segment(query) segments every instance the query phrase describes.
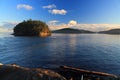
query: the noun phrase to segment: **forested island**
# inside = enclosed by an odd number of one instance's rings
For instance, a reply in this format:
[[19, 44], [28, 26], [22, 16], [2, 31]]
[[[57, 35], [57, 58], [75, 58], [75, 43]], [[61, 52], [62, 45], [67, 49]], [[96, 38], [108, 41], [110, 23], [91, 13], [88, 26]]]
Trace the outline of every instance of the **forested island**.
[[18, 36], [43, 36], [41, 37], [50, 36], [51, 35], [51, 31], [49, 29], [47, 24], [41, 21], [37, 20], [30, 20], [32, 19], [25, 21], [25, 20], [22, 22], [16, 25], [13, 30], [14, 30], [14, 31], [13, 35]]
[[101, 31], [97, 33], [109, 34], [120, 34], [120, 29], [110, 29], [112, 30], [102, 31]]
[[77, 34], [82, 33], [94, 33], [94, 32], [86, 30], [84, 30], [80, 29], [82, 30], [78, 29], [68, 28], [65, 28], [61, 29], [52, 31], [52, 33], [69, 33], [67, 34], [72, 33], [73, 35], [73, 33]]

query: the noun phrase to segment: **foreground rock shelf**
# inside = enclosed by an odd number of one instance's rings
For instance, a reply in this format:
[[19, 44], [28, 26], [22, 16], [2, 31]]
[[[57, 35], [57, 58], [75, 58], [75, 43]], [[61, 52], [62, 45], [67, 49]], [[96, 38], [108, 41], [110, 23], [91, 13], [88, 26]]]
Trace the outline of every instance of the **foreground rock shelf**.
[[67, 80], [120, 80], [120, 77], [116, 75], [102, 72], [92, 71], [81, 69], [72, 67], [64, 66], [59, 67], [61, 68], [59, 72], [59, 74], [64, 75], [62, 76], [66, 77]]
[[66, 79], [57, 73], [50, 70], [42, 69], [39, 68], [38, 70], [38, 68], [34, 69], [26, 68], [18, 66], [13, 64], [14, 65], [0, 65], [0, 80], [66, 80]]
[[100, 72], [85, 70], [71, 67], [65, 66], [61, 66], [60, 68], [53, 70], [44, 69], [38, 68], [29, 68], [21, 67], [17, 65], [13, 64], [9, 65], [6, 65], [0, 64], [0, 80], [120, 80], [120, 77], [117, 76], [113, 74], [103, 73], [105, 72]]

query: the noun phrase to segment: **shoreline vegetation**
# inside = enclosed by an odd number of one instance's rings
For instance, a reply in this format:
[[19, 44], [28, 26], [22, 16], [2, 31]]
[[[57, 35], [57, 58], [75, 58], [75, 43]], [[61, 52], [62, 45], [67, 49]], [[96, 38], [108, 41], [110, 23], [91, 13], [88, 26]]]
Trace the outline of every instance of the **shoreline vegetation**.
[[15, 64], [3, 65], [5, 64], [0, 64], [0, 79], [3, 80], [120, 80], [120, 77], [113, 74], [103, 73], [105, 72], [100, 72], [85, 70], [71, 67], [65, 66], [61, 66], [61, 67], [56, 69], [56, 70], [45, 69], [39, 68], [27, 68], [19, 66]]

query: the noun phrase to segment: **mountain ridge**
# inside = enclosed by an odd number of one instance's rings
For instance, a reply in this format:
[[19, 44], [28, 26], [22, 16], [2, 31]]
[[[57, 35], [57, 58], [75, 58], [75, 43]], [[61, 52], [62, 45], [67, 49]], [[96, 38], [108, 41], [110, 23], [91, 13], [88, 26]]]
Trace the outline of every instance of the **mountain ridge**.
[[91, 31], [81, 29], [77, 29], [69, 28], [64, 28], [62, 29], [52, 31], [52, 33], [77, 33], [75, 34], [84, 33], [96, 33]]

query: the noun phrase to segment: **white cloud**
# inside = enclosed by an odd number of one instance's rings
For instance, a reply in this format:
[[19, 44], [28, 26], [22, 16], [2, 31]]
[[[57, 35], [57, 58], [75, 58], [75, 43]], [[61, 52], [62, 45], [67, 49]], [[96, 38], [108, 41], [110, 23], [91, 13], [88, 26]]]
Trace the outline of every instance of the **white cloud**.
[[49, 25], [50, 30], [56, 30], [64, 28], [68, 28], [70, 27], [66, 24], [63, 23], [61, 24]]
[[12, 29], [7, 28], [3, 27], [0, 26], [0, 32], [12, 32]]
[[70, 20], [68, 24], [71, 26], [73, 26], [77, 25], [77, 21], [73, 20], [71, 20], [71, 22]]
[[109, 30], [115, 28], [120, 28], [120, 24], [78, 24], [75, 26], [79, 29], [83, 29], [93, 31], [100, 31]]
[[19, 22], [20, 21], [6, 21], [1, 23], [3, 23], [2, 27], [3, 26], [8, 28], [12, 28], [16, 26]]
[[2, 22], [1, 21], [2, 25], [0, 25], [0, 32], [13, 32], [13, 27], [14, 27], [20, 22], [18, 21], [4, 21], [6, 22]]
[[50, 4], [52, 5], [43, 6], [42, 8], [52, 9], [57, 7], [56, 6], [55, 4]]
[[52, 20], [48, 22], [49, 25], [53, 25], [59, 22], [58, 20]]
[[[116, 28], [120, 28], [120, 24], [81, 24], [76, 22], [78, 21], [71, 20], [66, 24], [63, 23], [57, 24], [52, 25], [48, 24], [51, 30], [55, 30], [65, 28], [72, 28], [81, 29], [93, 31], [101, 31], [108, 30]], [[72, 24], [72, 25], [71, 26], [71, 24]]]
[[32, 6], [25, 4], [18, 4], [17, 7], [17, 9], [21, 9], [22, 8], [28, 10], [32, 10], [34, 8]]
[[59, 10], [60, 9], [52, 9], [54, 10], [49, 10], [49, 13], [53, 14], [57, 14], [64, 15], [68, 12], [67, 11], [63, 9]]

